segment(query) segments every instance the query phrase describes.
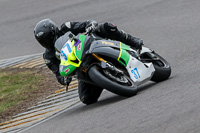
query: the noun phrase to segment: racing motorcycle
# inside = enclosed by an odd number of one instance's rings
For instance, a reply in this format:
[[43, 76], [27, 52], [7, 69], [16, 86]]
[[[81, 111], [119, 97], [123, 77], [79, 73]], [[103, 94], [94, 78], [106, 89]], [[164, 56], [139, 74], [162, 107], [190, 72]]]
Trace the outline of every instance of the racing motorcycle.
[[171, 68], [169, 63], [162, 57], [154, 51], [146, 47], [142, 47], [142, 49], [138, 50], [134, 49], [127, 45], [121, 42], [102, 38], [97, 36], [93, 33], [80, 34], [75, 36], [71, 33], [67, 33], [63, 36], [66, 36], [63, 43], [56, 43], [55, 47], [57, 55], [61, 62], [60, 65], [60, 74], [63, 76], [69, 76], [76, 75], [77, 79], [101, 87], [121, 96], [129, 97], [137, 94], [138, 90], [138, 86], [150, 80], [156, 82], [160, 82], [168, 79], [171, 73]]

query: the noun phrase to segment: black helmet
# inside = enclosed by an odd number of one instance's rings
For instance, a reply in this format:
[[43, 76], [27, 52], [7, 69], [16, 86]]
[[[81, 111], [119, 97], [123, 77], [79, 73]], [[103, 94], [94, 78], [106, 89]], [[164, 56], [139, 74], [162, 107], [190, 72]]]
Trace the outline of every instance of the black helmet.
[[38, 22], [34, 29], [34, 34], [37, 41], [44, 47], [48, 49], [50, 49], [54, 47], [54, 44], [56, 40], [57, 36], [58, 28], [54, 22], [52, 20], [48, 19], [43, 19], [45, 20], [40, 20], [42, 21]]

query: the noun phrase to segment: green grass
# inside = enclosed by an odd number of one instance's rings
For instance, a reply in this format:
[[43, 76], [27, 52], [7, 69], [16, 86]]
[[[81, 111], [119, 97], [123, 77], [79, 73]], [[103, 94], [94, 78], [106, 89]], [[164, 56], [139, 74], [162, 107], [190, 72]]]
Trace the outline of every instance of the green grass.
[[43, 78], [41, 75], [37, 75], [30, 71], [18, 72], [14, 74], [13, 74], [10, 72], [8, 72], [0, 71], [0, 113], [4, 112], [10, 108], [21, 103], [28, 98], [29, 94], [35, 90], [37, 89], [38, 82]]

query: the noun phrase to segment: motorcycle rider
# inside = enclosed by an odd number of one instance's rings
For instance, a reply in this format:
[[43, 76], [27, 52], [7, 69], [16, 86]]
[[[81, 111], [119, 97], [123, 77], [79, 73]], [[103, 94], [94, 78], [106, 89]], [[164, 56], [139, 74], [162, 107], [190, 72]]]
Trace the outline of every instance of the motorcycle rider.
[[[136, 49], [141, 49], [143, 44], [143, 42], [140, 38], [133, 37], [129, 34], [128, 34], [123, 31], [118, 29], [116, 25], [107, 22], [99, 24], [95, 21], [94, 20], [90, 20], [83, 22], [67, 22], [62, 24], [60, 30], [57, 26], [52, 20], [48, 19], [44, 19], [37, 23], [34, 29], [34, 34], [36, 39], [45, 49], [43, 56], [44, 59], [46, 64], [51, 71], [55, 74], [57, 79], [60, 84], [64, 85], [68, 85], [71, 81], [71, 77], [65, 77], [61, 76], [59, 72], [59, 68], [60, 60], [56, 57], [55, 52], [54, 44], [57, 39], [66, 33], [70, 31], [71, 32], [75, 35], [86, 32], [87, 31], [92, 31], [100, 37], [120, 41]], [[86, 104], [91, 104], [97, 101], [103, 89], [94, 85], [89, 84], [82, 81], [79, 81], [78, 86], [79, 97], [82, 102]]]

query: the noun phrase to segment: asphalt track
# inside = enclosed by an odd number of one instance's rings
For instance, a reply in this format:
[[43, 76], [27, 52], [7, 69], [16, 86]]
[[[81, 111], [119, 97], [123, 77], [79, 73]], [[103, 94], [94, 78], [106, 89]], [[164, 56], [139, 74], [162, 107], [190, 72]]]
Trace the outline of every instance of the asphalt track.
[[122, 133], [200, 133], [200, 82], [199, 54], [200, 48], [199, 44], [200, 26], [200, 0], [106, 0], [42, 0], [38, 1], [32, 0], [0, 0], [0, 59], [8, 58], [23, 55], [33, 54], [42, 52], [43, 50], [35, 41], [33, 35], [33, 28], [38, 21], [44, 18], [51, 18], [59, 25], [66, 21], [83, 21], [89, 19], [94, 19], [100, 22], [108, 21], [117, 24], [119, 28], [124, 30], [129, 33], [144, 40], [145, 45], [153, 49], [169, 61], [172, 67], [172, 74], [170, 79], [164, 82], [157, 84], [150, 82], [140, 87], [140, 91], [137, 96], [126, 98], [104, 91], [101, 96], [98, 103], [87, 106], [80, 104], [73, 108], [66, 110], [52, 118], [23, 131], [29, 133], [80, 133], [100, 133], [104, 132], [109, 133], [117, 132]]

